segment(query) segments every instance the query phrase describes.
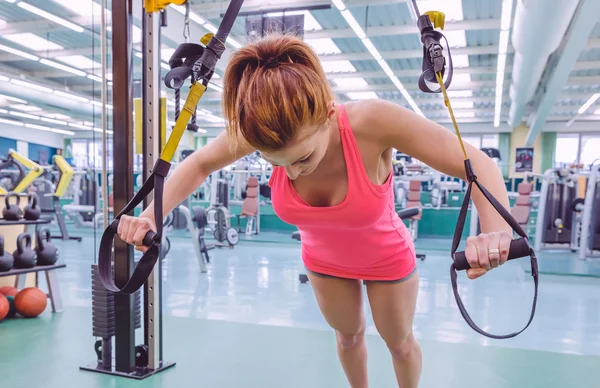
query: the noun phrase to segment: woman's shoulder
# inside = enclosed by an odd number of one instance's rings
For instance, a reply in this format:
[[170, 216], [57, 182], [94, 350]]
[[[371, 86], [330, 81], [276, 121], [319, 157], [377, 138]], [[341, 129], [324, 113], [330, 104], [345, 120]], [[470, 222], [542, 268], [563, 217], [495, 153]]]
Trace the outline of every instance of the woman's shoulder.
[[[373, 99], [371, 100], [363, 100], [344, 103], [347, 116], [355, 137], [378, 142], [381, 136], [385, 134], [386, 129], [389, 125], [388, 120], [397, 120], [397, 116], [391, 117], [390, 113], [393, 109], [397, 115], [399, 105], [383, 100]], [[394, 123], [398, 125], [401, 123]]]

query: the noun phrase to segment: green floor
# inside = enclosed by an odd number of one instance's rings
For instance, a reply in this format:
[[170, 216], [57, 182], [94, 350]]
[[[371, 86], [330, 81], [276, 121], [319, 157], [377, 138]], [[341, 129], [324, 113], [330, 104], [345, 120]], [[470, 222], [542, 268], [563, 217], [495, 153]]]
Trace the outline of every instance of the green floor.
[[[82, 387], [86, 388], [165, 387], [194, 387], [227, 388], [255, 387], [272, 388], [334, 388], [347, 386], [337, 360], [332, 334], [326, 331], [186, 318], [166, 317], [164, 321], [166, 337], [165, 360], [178, 362], [174, 368], [141, 382], [81, 371], [79, 366], [93, 360], [92, 340], [82, 341], [90, 332], [90, 310], [86, 308], [71, 308], [61, 314], [48, 314], [39, 319], [22, 319], [6, 321], [0, 328], [0, 362], [1, 388], [33, 388]], [[496, 347], [446, 343], [422, 340], [424, 364], [421, 388], [453, 387], [470, 388], [524, 387], [529, 388], [573, 387], [582, 388], [598, 388], [597, 368], [600, 363], [600, 357], [580, 356], [536, 351], [505, 349]], [[380, 337], [368, 336], [370, 379], [371, 387], [394, 387], [394, 380], [387, 350]]]

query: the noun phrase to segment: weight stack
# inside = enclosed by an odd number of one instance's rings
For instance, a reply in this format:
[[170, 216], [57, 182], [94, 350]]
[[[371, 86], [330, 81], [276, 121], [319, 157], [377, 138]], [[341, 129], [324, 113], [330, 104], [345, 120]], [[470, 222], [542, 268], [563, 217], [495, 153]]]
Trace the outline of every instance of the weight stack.
[[[114, 294], [106, 289], [103, 285], [100, 279], [97, 264], [92, 264], [92, 313], [93, 337], [109, 338], [115, 336]], [[135, 329], [141, 328], [141, 291], [139, 290], [134, 293], [134, 317]]]

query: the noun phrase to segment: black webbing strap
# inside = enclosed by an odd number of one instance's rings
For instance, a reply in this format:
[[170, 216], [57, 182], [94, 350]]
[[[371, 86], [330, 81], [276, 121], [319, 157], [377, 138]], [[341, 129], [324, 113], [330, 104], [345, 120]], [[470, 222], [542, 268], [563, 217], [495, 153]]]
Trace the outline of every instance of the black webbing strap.
[[[163, 195], [164, 181], [170, 169], [171, 163], [158, 159], [149, 178], [131, 200], [117, 215], [109, 227], [105, 229], [101, 239], [98, 260], [99, 273], [101, 281], [106, 289], [118, 294], [131, 294], [140, 288], [146, 281], [150, 275], [159, 257], [160, 246], [163, 230]], [[148, 232], [144, 238], [143, 245], [149, 247], [137, 264], [128, 282], [121, 288], [116, 285], [114, 280], [112, 262], [113, 241], [122, 215], [129, 213], [147, 197], [154, 189], [154, 218], [158, 233]]]
[[[510, 213], [493, 196], [478, 180], [473, 171], [470, 160], [466, 159], [464, 163], [468, 182], [468, 187], [462, 204], [453, 238], [451, 253], [453, 257], [457, 250], [461, 239], [471, 195], [473, 184], [477, 186], [487, 200], [519, 236], [527, 240], [526, 233]], [[457, 270], [454, 262], [450, 268], [450, 273], [453, 291], [458, 307], [463, 317], [470, 327], [480, 334], [490, 338], [499, 339], [505, 339], [514, 337], [521, 333], [528, 328], [534, 317], [536, 309], [538, 292], [538, 268], [537, 259], [534, 251], [530, 248], [529, 253], [531, 264], [532, 275], [534, 282], [534, 295], [530, 317], [525, 327], [519, 331], [510, 334], [502, 335], [494, 335], [486, 332], [476, 325], [467, 312], [458, 292], [457, 279]]]
[[453, 70], [452, 58], [449, 45], [445, 36], [440, 32], [435, 30], [430, 20], [428, 15], [421, 15], [417, 22], [421, 35], [421, 40], [423, 44], [423, 52], [422, 73], [419, 78], [418, 85], [421, 91], [428, 93], [437, 93], [441, 92], [441, 88], [431, 89], [427, 82], [437, 84], [436, 73], [440, 73], [444, 76], [446, 69], [445, 59], [443, 53], [443, 47], [441, 43], [442, 38], [446, 41], [446, 45], [448, 49], [448, 55], [449, 65], [447, 69], [448, 73], [444, 84], [447, 89], [452, 82]]

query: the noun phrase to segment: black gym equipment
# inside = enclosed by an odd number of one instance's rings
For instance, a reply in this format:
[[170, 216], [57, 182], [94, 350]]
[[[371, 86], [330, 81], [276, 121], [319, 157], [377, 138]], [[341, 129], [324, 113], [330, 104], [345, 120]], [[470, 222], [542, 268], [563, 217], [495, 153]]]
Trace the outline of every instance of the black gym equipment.
[[[464, 158], [464, 165], [468, 186], [455, 229], [451, 252], [453, 262], [450, 267], [450, 274], [454, 295], [459, 309], [463, 317], [470, 327], [480, 334], [495, 339], [505, 339], [515, 337], [529, 327], [534, 317], [537, 303], [538, 287], [538, 265], [534, 250], [530, 247], [527, 234], [510, 214], [478, 180], [464, 146], [446, 89], [451, 85], [453, 69], [450, 47], [446, 39], [442, 33], [433, 28], [444, 28], [445, 15], [438, 11], [430, 11], [421, 16], [416, 1], [412, 0], [413, 9], [418, 18], [417, 23], [423, 45], [423, 71], [419, 79], [419, 88], [425, 93], [442, 93], [445, 105], [449, 112]], [[535, 289], [531, 312], [528, 322], [522, 330], [506, 335], [492, 335], [479, 328], [472, 320], [467, 312], [458, 292], [457, 277], [457, 271], [469, 269], [470, 267], [464, 252], [456, 252], [461, 240], [470, 201], [471, 191], [474, 184], [487, 200], [521, 238], [512, 241], [508, 256], [509, 260], [522, 257], [530, 257], [532, 275]], [[449, 63], [447, 64], [443, 53], [442, 38], [446, 41]], [[428, 83], [437, 83], [438, 89], [431, 89]], [[447, 76], [444, 82], [444, 75], [447, 71]]]
[[33, 268], [36, 264], [36, 252], [31, 248], [32, 242], [31, 236], [27, 233], [21, 233], [17, 238], [17, 249], [13, 252], [14, 264], [14, 268], [19, 269], [26, 269]]
[[34, 193], [30, 193], [28, 196], [28, 203], [24, 209], [23, 217], [25, 220], [34, 221], [39, 219], [41, 214], [41, 210], [38, 204], [38, 196]]
[[0, 234], [0, 272], [6, 272], [12, 269], [14, 263], [14, 259], [12, 255], [9, 253], [5, 251], [4, 240], [4, 236]]
[[[398, 216], [403, 220], [408, 219], [417, 215], [418, 215], [421, 209], [417, 207], [412, 207], [414, 208], [409, 208], [401, 210], [397, 212]], [[304, 284], [308, 282], [309, 280], [308, 276], [302, 272], [299, 276], [299, 281]], [[296, 240], [301, 241], [301, 236], [299, 231], [293, 232], [291, 237]], [[425, 254], [420, 254], [416, 253], [416, 258], [421, 260], [421, 261], [425, 260], [426, 256]]]
[[[25, 177], [25, 170], [23, 166], [12, 157], [10, 155], [5, 159], [0, 159], [0, 183], [4, 186], [0, 186], [0, 194], [4, 194], [7, 190], [9, 192], [14, 190]], [[14, 168], [15, 170], [14, 172], [8, 171]]]
[[36, 245], [35, 250], [37, 257], [37, 265], [54, 265], [58, 259], [58, 248], [51, 243], [51, 235], [49, 229], [42, 229], [37, 231], [36, 236]]
[[580, 244], [579, 259], [593, 258], [597, 258], [600, 251], [600, 164], [592, 164], [588, 179], [582, 215], [582, 228]]
[[[22, 218], [23, 214], [21, 208], [19, 207], [19, 203], [20, 199], [18, 194], [14, 192], [10, 192], [5, 195], [5, 206], [3, 210], [3, 218], [7, 221], [18, 221]], [[10, 203], [11, 198], [15, 198], [16, 202], [13, 204]]]

